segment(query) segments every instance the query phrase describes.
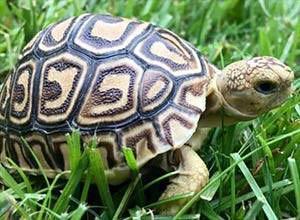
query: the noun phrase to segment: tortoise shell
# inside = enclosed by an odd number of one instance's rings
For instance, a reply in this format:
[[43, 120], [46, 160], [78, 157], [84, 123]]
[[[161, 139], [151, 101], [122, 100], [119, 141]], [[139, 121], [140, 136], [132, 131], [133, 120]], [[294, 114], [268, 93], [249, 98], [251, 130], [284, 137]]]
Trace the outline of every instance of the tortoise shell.
[[9, 157], [25, 170], [34, 171], [38, 169], [37, 165], [29, 152], [22, 146], [20, 136], [25, 138], [49, 175], [69, 169], [68, 152], [65, 135], [75, 128], [80, 130], [85, 142], [95, 134], [98, 139], [98, 147], [106, 161], [107, 169], [111, 171], [125, 166], [121, 151], [122, 146], [132, 147], [141, 166], [157, 155], [181, 146], [191, 137], [195, 130], [200, 116], [205, 109], [206, 89], [208, 81], [206, 62], [197, 50], [171, 32], [148, 23], [105, 15], [86, 15], [70, 18], [50, 26], [36, 35], [24, 49], [15, 72], [7, 77], [3, 86], [0, 97], [0, 149], [2, 161]]

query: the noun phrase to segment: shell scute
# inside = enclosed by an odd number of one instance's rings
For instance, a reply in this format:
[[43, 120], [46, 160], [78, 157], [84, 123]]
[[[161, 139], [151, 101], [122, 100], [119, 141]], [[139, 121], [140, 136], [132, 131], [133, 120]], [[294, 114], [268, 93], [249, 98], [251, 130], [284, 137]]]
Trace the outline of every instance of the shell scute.
[[63, 122], [61, 121], [67, 120], [74, 107], [80, 91], [83, 86], [87, 74], [87, 70], [88, 66], [86, 62], [78, 57], [73, 55], [69, 53], [64, 53], [52, 58], [47, 60], [43, 65], [40, 82], [39, 93], [38, 116], [38, 120], [45, 124]]
[[38, 44], [39, 49], [45, 52], [48, 52], [58, 48], [65, 44], [71, 31], [72, 25], [74, 24], [75, 18], [71, 17], [49, 27], [41, 39], [39, 45]]
[[0, 131], [0, 161], [4, 161], [6, 157], [6, 153], [5, 153], [7, 142], [7, 134], [4, 132]]
[[192, 114], [174, 107], [171, 106], [157, 116], [157, 122], [160, 126], [161, 134], [162, 136], [172, 148], [177, 148], [182, 146], [192, 135], [196, 129], [198, 120], [199, 120], [200, 116], [199, 114]]
[[98, 150], [101, 154], [103, 158], [105, 168], [108, 169], [112, 169], [110, 168], [116, 167], [122, 162], [123, 158], [123, 156], [119, 147], [117, 143], [117, 137], [116, 133], [112, 132], [104, 132], [100, 134], [90, 135], [92, 134], [83, 135], [82, 140], [83, 138], [83, 142], [88, 143], [94, 138], [96, 138], [97, 145], [96, 146], [96, 150]]
[[1, 87], [0, 100], [0, 120], [3, 121], [5, 120], [6, 114], [8, 107], [8, 105], [10, 97], [11, 79], [12, 76], [10, 75], [8, 75], [3, 84], [2, 89]]
[[94, 54], [99, 55], [112, 52], [123, 49], [130, 44], [132, 40], [133, 40], [144, 32], [147, 28], [148, 24], [122, 18], [115, 17], [104, 15], [96, 15], [90, 17], [83, 25], [79, 32], [76, 36], [74, 42], [77, 46]]
[[157, 29], [140, 42], [137, 45], [134, 50], [134, 53], [148, 63], [159, 66], [163, 67], [175, 76], [187, 75], [188, 74], [198, 73], [202, 71], [202, 67], [195, 50], [190, 47], [182, 40], [177, 36], [171, 32], [163, 29], [157, 28]]
[[129, 58], [124, 58], [102, 63], [97, 67], [93, 80], [77, 118], [78, 124], [85, 126], [98, 124], [98, 126], [107, 123], [117, 123], [133, 116], [137, 111], [138, 87], [144, 70], [139, 65]]
[[33, 98], [32, 96], [33, 92], [34, 80], [36, 72], [36, 62], [33, 60], [31, 60], [22, 64], [21, 64], [13, 75], [14, 81], [12, 86], [10, 103], [9, 116], [11, 122], [18, 125], [23, 125], [29, 122], [31, 117], [32, 109], [32, 104]]
[[154, 125], [151, 121], [145, 121], [138, 123], [134, 124], [127, 129], [122, 132], [122, 146], [126, 146], [132, 148], [140, 165], [144, 164], [152, 158], [158, 154], [166, 151], [172, 148], [168, 143], [164, 141], [162, 137], [158, 134], [156, 129]]
[[141, 85], [140, 92], [141, 90], [141, 95], [142, 99], [140, 104], [143, 112], [146, 112], [151, 111], [157, 108], [162, 105], [167, 101], [168, 101], [168, 98], [171, 93], [174, 86], [173, 80], [167, 75], [162, 72], [158, 70], [150, 69], [150, 68], [145, 71]]
[[206, 97], [206, 87], [208, 83], [207, 78], [203, 77], [193, 77], [183, 81], [179, 88], [174, 101], [178, 105], [184, 107], [188, 110], [190, 110], [196, 113], [200, 114], [205, 111]]

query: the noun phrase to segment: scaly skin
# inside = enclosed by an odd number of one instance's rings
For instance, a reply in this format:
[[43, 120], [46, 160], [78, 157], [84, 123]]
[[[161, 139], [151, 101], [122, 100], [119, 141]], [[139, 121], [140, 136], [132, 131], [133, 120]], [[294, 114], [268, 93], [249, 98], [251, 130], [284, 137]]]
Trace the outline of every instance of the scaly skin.
[[[207, 183], [209, 178], [209, 173], [207, 167], [203, 161], [193, 149], [189, 146], [183, 146], [182, 148], [178, 149], [176, 153], [181, 155], [174, 155], [180, 158], [180, 162], [178, 167], [179, 175], [171, 180], [171, 182], [160, 198], [160, 200], [169, 198], [176, 195], [180, 195], [191, 192], [197, 192], [201, 190]], [[160, 207], [159, 206], [159, 210], [160, 214], [167, 215], [173, 215], [177, 213], [182, 206], [186, 203], [188, 199], [182, 199], [172, 202], [168, 203]], [[173, 158], [176, 160], [179, 158]]]

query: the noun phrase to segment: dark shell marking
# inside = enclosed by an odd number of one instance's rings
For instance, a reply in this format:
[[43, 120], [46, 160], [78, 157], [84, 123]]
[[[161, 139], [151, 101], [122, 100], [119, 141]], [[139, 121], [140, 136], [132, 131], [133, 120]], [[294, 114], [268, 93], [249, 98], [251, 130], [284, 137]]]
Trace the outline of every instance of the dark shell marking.
[[35, 71], [35, 64], [32, 60], [28, 62], [23, 64], [18, 68], [13, 77], [14, 81], [11, 92], [11, 98], [9, 115], [11, 123], [20, 124], [25, 124], [29, 122], [32, 108], [32, 98], [33, 86], [33, 82]]
[[38, 120], [42, 123], [49, 124], [53, 123], [57, 123], [68, 119], [70, 113], [73, 109], [81, 89], [83, 86], [87, 71], [87, 66], [86, 62], [69, 53], [64, 53], [56, 57], [48, 59], [44, 64], [42, 70], [40, 84], [40, 88], [38, 116]]
[[8, 75], [3, 84], [2, 89], [0, 95], [0, 120], [3, 122], [5, 120], [6, 114], [8, 107], [10, 96], [11, 79], [11, 75]]
[[91, 84], [91, 88], [88, 91], [81, 110], [78, 115], [78, 124], [85, 126], [95, 125], [100, 126], [108, 123], [112, 123], [116, 124], [120, 121], [125, 120], [136, 113], [137, 107], [138, 86], [143, 73], [143, 69], [129, 58], [124, 58], [122, 59], [116, 60], [101, 64], [97, 67], [94, 79]]
[[142, 22], [100, 15], [84, 15], [77, 18], [71, 18], [53, 25], [42, 31], [26, 46], [15, 73], [8, 77], [2, 88], [0, 96], [0, 153], [3, 163], [8, 156], [24, 169], [34, 172], [39, 168], [30, 153], [21, 143], [21, 135], [25, 138], [45, 169], [51, 173], [69, 169], [68, 149], [65, 136], [74, 127], [82, 132], [82, 141], [86, 142], [96, 135], [98, 142], [98, 149], [106, 159], [106, 166], [112, 170], [124, 167], [124, 160], [121, 151], [121, 146], [127, 146], [133, 149], [141, 166], [156, 155], [181, 146], [191, 137], [196, 128], [200, 115], [205, 109], [206, 87], [208, 82], [206, 62], [197, 51], [173, 33]]
[[155, 70], [151, 69], [147, 69], [144, 73], [143, 82], [142, 80], [141, 89], [141, 98], [142, 96], [141, 103], [142, 111], [145, 112], [150, 111], [158, 107], [168, 100], [167, 96], [168, 97], [171, 93], [173, 88], [174, 87], [173, 82], [167, 75], [162, 72]]
[[60, 47], [61, 46], [67, 41], [68, 35], [70, 32], [71, 27], [74, 22], [75, 18], [70, 18], [53, 25], [49, 27], [41, 39], [39, 46], [40, 49], [45, 52], [53, 50]]

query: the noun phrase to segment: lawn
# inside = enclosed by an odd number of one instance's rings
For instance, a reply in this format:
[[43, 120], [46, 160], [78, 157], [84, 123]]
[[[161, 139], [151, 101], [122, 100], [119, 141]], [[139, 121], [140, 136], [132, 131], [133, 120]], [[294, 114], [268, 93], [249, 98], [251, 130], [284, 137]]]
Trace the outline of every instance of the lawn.
[[[195, 195], [182, 195], [190, 197], [189, 202], [175, 217], [186, 219], [226, 219], [273, 219], [300, 218], [300, 54], [300, 0], [294, 0], [175, 0], [130, 0], [124, 1], [102, 0], [0, 0], [0, 81], [13, 70], [22, 49], [37, 32], [50, 24], [71, 16], [89, 12], [109, 14], [148, 21], [159, 26], [167, 28], [196, 46], [209, 61], [221, 69], [228, 64], [241, 59], [259, 55], [268, 55], [276, 57], [291, 67], [295, 71], [294, 91], [286, 103], [274, 110], [254, 120], [211, 130], [202, 148], [198, 152], [209, 168], [211, 181], [201, 192]], [[9, 210], [16, 210], [16, 215], [26, 219], [79, 219], [84, 218], [95, 219], [171, 219], [174, 217], [162, 217], [155, 212], [155, 208], [161, 204], [156, 202], [167, 181], [168, 174], [162, 173], [157, 176], [148, 174], [140, 175], [130, 150], [126, 149], [124, 153], [132, 171], [132, 179], [118, 187], [107, 187], [99, 155], [93, 153], [93, 143], [81, 153], [78, 143], [79, 134], [75, 132], [69, 136], [69, 144], [72, 148], [71, 163], [72, 172], [68, 181], [60, 175], [51, 179], [44, 175], [28, 176], [16, 167], [17, 172], [10, 174], [8, 169], [0, 166], [0, 216], [5, 214]], [[88, 170], [87, 176], [82, 180], [83, 173]]]

